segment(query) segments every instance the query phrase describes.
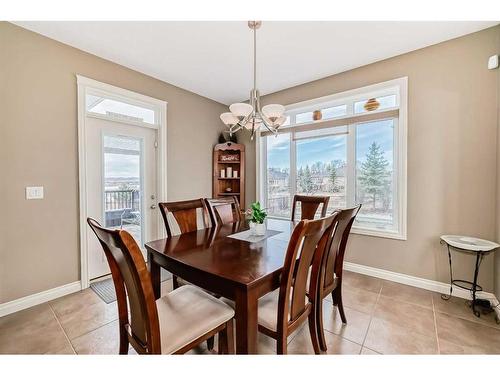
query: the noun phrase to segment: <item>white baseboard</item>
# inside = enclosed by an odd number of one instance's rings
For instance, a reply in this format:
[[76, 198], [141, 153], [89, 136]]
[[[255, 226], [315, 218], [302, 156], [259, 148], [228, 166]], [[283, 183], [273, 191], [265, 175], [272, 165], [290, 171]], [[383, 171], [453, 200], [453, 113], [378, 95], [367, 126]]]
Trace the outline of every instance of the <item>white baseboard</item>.
[[[440, 293], [449, 294], [449, 284], [432, 280], [417, 277], [394, 272], [368, 266], [348, 262], [344, 262], [344, 269], [349, 271], [403, 284]], [[0, 317], [55, 299], [78, 291], [82, 290], [80, 280], [72, 283], [41, 292], [12, 301], [6, 303], [0, 304]], [[465, 299], [471, 299], [470, 292], [457, 287], [453, 288], [453, 296], [459, 297]], [[493, 293], [485, 292], [477, 292], [478, 297], [490, 300], [494, 305], [498, 305], [498, 301]]]
[[[450, 285], [446, 283], [436, 281], [412, 276], [363, 265], [348, 262], [344, 262], [344, 269], [353, 272], [375, 277], [382, 279], [399, 283], [444, 294], [448, 294], [450, 289]], [[453, 291], [453, 296], [459, 297], [465, 299], [471, 299], [471, 295], [469, 291], [454, 286]], [[496, 300], [494, 293], [484, 292], [477, 292], [478, 297], [490, 300]]]
[[80, 280], [75, 282], [71, 283], [54, 288], [24, 297], [15, 300], [0, 304], [0, 317], [47, 302], [60, 297], [82, 290]]

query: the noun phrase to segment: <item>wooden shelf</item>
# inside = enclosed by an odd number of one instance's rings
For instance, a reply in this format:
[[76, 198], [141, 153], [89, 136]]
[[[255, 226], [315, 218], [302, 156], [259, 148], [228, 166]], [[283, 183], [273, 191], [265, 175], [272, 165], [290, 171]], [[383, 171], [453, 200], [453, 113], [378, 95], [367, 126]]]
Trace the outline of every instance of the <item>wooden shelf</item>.
[[[244, 209], [245, 201], [245, 146], [241, 144], [237, 144], [230, 142], [227, 142], [214, 145], [213, 157], [213, 198], [236, 197], [238, 200], [241, 208]], [[225, 177], [221, 177], [221, 171], [224, 170], [226, 172], [228, 168], [238, 173], [238, 177], [232, 177], [233, 173], [225, 173]], [[231, 160], [220, 160], [224, 158], [233, 159]], [[226, 189], [230, 189], [232, 192], [226, 192]]]

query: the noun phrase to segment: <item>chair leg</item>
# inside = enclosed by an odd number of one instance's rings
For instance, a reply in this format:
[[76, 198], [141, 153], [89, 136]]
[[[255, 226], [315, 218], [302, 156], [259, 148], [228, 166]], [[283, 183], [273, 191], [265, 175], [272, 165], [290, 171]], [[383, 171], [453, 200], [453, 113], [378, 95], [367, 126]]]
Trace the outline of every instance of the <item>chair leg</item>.
[[277, 342], [277, 354], [287, 354], [287, 337], [280, 337], [276, 340]]
[[315, 307], [316, 318], [317, 332], [319, 344], [319, 347], [321, 351], [327, 351], [327, 347], [326, 340], [324, 335], [323, 322], [323, 308], [322, 303], [324, 301], [320, 301], [322, 302], [318, 304]]
[[122, 354], [127, 355], [128, 353], [129, 345], [127, 332], [122, 324], [120, 324], [119, 333], [120, 337], [119, 350], [119, 354]]
[[208, 339], [207, 340], [207, 349], [210, 351], [212, 351], [214, 347], [214, 336], [213, 336]]
[[334, 292], [336, 295], [337, 306], [341, 317], [342, 322], [345, 324], [347, 324], [347, 322], [345, 314], [343, 307], [342, 297], [341, 288], [339, 287], [337, 288], [336, 288]]
[[226, 323], [227, 339], [227, 346], [228, 348], [227, 353], [230, 354], [235, 354], [235, 342], [234, 329], [233, 318]]
[[233, 319], [227, 322], [224, 329], [219, 332], [218, 349], [218, 354], [234, 354], [234, 338]]
[[172, 275], [172, 278], [173, 290], [177, 289], [179, 286], [178, 282], [177, 277], [176, 275]]
[[316, 312], [312, 310], [308, 317], [309, 329], [312, 343], [315, 354], [319, 354], [321, 353], [320, 348], [320, 346], [318, 338], [318, 328], [316, 318], [317, 320]]

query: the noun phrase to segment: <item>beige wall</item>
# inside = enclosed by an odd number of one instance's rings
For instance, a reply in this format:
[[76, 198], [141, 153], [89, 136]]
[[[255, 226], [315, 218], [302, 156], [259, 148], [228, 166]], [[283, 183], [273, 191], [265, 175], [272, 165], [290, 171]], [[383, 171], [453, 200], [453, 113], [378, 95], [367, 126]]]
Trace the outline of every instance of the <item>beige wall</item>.
[[[211, 153], [222, 127], [218, 117], [225, 107], [213, 101], [65, 45], [5, 22], [0, 22], [0, 273], [0, 303], [5, 302], [79, 280], [78, 195], [77, 124], [76, 73], [160, 99], [168, 101], [168, 200], [174, 200], [211, 195]], [[31, 185], [44, 185], [45, 200], [24, 200], [24, 187]]]
[[[500, 244], [500, 151], [497, 147], [497, 214], [496, 239]], [[500, 301], [500, 251], [495, 253], [494, 262], [495, 260], [494, 271], [494, 291], [496, 296]], [[497, 83], [497, 144], [500, 145], [500, 68], [499, 67], [496, 71], [498, 85]], [[500, 55], [500, 35], [499, 37], [497, 54]]]
[[[264, 97], [264, 103], [290, 104], [408, 75], [409, 83], [408, 154], [408, 241], [403, 241], [357, 235], [352, 235], [347, 255], [347, 261], [447, 283], [449, 277], [446, 251], [439, 244], [439, 236], [444, 233], [460, 233], [494, 240], [496, 231], [497, 125], [497, 71], [489, 71], [486, 67], [488, 57], [500, 51], [500, 25], [480, 32], [282, 91]], [[248, 175], [247, 193], [249, 200], [255, 199], [254, 149], [247, 141]], [[487, 290], [493, 290], [493, 257], [488, 257], [483, 263], [480, 281]], [[458, 257], [455, 276], [471, 278], [472, 258]]]

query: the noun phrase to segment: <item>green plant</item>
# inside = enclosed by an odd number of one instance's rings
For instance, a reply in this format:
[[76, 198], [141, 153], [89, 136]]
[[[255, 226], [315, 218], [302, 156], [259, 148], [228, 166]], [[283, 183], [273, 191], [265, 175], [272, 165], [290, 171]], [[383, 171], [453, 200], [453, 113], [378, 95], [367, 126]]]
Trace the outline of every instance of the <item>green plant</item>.
[[255, 223], [258, 224], [263, 224], [266, 217], [267, 217], [267, 213], [265, 212], [263, 208], [261, 208], [260, 202], [255, 202], [251, 204], [251, 208], [247, 211], [247, 214], [250, 215], [250, 221]]

